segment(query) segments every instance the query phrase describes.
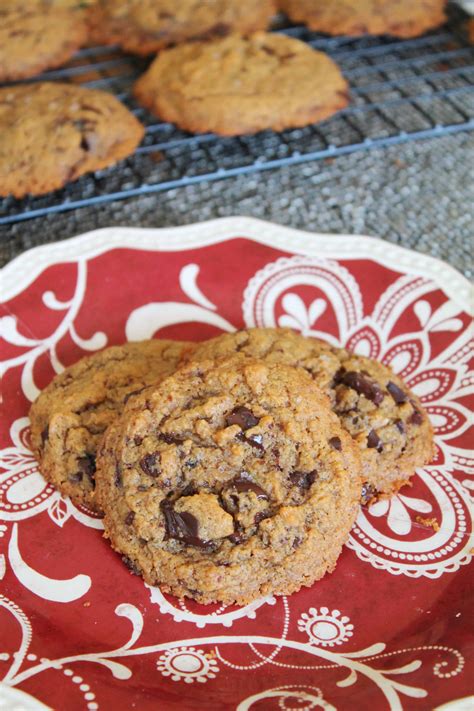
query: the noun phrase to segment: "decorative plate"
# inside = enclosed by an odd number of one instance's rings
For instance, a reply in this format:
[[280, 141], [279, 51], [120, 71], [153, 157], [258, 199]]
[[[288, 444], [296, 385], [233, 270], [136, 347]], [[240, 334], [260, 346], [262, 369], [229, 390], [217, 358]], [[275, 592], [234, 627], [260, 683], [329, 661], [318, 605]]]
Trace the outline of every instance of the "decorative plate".
[[[468, 564], [474, 551], [472, 536], [474, 454], [469, 451], [472, 398], [472, 324], [467, 311], [471, 296], [468, 282], [450, 266], [369, 237], [315, 235], [247, 218], [232, 218], [172, 229], [104, 229], [26, 252], [3, 269], [1, 311], [4, 408], [1, 437], [0, 514], [2, 596], [0, 600], [0, 706], [19, 709], [130, 709], [274, 711], [281, 709], [395, 709], [472, 708], [472, 620], [468, 597], [473, 588]], [[401, 374], [426, 405], [436, 431], [436, 456], [398, 496], [361, 511], [334, 574], [290, 597], [266, 598], [244, 607], [202, 606], [167, 596], [131, 574], [101, 536], [101, 520], [75, 506], [42, 480], [29, 447], [28, 408], [40, 390], [65, 366], [106, 345], [153, 337], [203, 339], [242, 327], [284, 325], [383, 360]]]

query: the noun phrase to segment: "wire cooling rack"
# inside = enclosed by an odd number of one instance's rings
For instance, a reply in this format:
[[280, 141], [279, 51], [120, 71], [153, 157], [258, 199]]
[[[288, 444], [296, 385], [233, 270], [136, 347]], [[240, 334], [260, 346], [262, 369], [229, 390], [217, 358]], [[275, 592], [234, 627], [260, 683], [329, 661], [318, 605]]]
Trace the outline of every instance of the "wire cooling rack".
[[146, 134], [142, 144], [133, 156], [114, 167], [85, 176], [62, 189], [44, 196], [19, 200], [8, 198], [0, 201], [0, 225], [67, 210], [166, 190], [204, 181], [215, 180], [321, 159], [331, 159], [346, 153], [474, 129], [474, 58], [472, 49], [461, 31], [458, 16], [440, 30], [419, 38], [403, 41], [384, 37], [330, 38], [310, 32], [305, 27], [280, 25], [276, 29], [306, 42], [315, 48], [327, 52], [340, 66], [351, 86], [351, 105], [330, 119], [304, 128], [277, 133], [269, 131], [250, 136], [223, 138], [211, 134], [189, 135], [168, 123], [160, 122], [135, 103], [131, 95], [132, 83], [146, 67], [146, 61], [123, 54], [113, 47], [92, 47], [81, 50], [66, 67], [46, 73], [35, 80], [61, 80], [110, 91], [123, 101], [146, 126]]

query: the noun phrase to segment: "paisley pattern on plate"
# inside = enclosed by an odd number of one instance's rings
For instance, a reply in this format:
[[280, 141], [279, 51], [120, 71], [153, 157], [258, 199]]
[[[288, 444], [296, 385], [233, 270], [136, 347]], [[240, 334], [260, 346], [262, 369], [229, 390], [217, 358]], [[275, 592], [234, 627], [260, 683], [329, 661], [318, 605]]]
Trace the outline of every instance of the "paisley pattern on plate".
[[[356, 708], [427, 709], [469, 693], [467, 607], [472, 540], [474, 457], [468, 446], [472, 438], [472, 321], [466, 310], [470, 295], [468, 283], [447, 265], [370, 238], [308, 234], [246, 218], [233, 218], [168, 230], [107, 229], [25, 253], [4, 269], [0, 318], [5, 421], [0, 440], [0, 626], [4, 632], [0, 646], [0, 701], [50, 707], [74, 709], [128, 708], [140, 689], [140, 707], [154, 709], [158, 699], [169, 709], [205, 709], [210, 697], [224, 709]], [[335, 572], [310, 588], [288, 598], [268, 598], [244, 607], [204, 606], [166, 596], [130, 574], [101, 538], [102, 521], [90, 511], [78, 508], [43, 481], [29, 447], [28, 405], [56, 373], [86, 353], [126, 340], [160, 337], [199, 340], [243, 326], [287, 326], [389, 363], [421, 398], [435, 426], [436, 456], [395, 498], [362, 509]]]

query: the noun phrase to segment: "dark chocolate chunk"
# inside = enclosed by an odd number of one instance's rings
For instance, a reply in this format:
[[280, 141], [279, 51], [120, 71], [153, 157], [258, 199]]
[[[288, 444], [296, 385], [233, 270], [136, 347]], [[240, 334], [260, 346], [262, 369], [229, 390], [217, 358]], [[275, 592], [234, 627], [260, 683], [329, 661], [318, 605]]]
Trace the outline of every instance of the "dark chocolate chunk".
[[269, 498], [268, 494], [259, 486], [249, 479], [243, 474], [239, 476], [234, 478], [231, 483], [231, 486], [236, 489], [238, 493], [248, 492], [250, 491], [256, 494], [257, 499], [264, 499], [268, 500]]
[[141, 575], [141, 570], [137, 565], [136, 563], [126, 556], [122, 556], [122, 561], [133, 574], [139, 576]]
[[263, 512], [259, 512], [255, 515], [254, 520], [255, 525], [257, 525], [263, 520], [266, 518], [270, 517], [269, 516], [268, 512], [262, 511]]
[[226, 426], [237, 425], [244, 431], [251, 428], [256, 426], [259, 422], [259, 418], [255, 417], [253, 413], [247, 408], [243, 406], [238, 406], [227, 416], [226, 421]]
[[369, 433], [367, 437], [367, 448], [375, 448], [380, 454], [383, 450], [383, 443], [373, 428]]
[[361, 500], [362, 504], [366, 504], [371, 501], [372, 498], [378, 493], [375, 487], [367, 482], [362, 485]]
[[302, 539], [301, 537], [295, 537], [295, 538], [292, 543], [292, 548], [295, 549], [299, 547], [301, 545]]
[[394, 423], [397, 428], [399, 432], [403, 434], [405, 431], [405, 426], [402, 420], [401, 419], [397, 419]]
[[144, 473], [145, 473], [152, 477], [156, 477], [160, 474], [159, 461], [159, 453], [149, 453], [144, 456], [140, 461], [140, 466]]
[[136, 435], [134, 437], [134, 442], [135, 446], [139, 446], [142, 444], [143, 440], [144, 439], [140, 436]]
[[342, 444], [340, 438], [336, 436], [329, 439], [329, 443], [332, 448], [340, 452], [342, 448]]
[[185, 461], [185, 466], [191, 469], [195, 468], [198, 464], [198, 461], [195, 459], [189, 459]]
[[125, 518], [125, 523], [126, 525], [130, 525], [132, 524], [135, 517], [135, 512], [130, 510]]
[[359, 394], [365, 396], [368, 400], [372, 401], [375, 405], [379, 405], [384, 400], [384, 395], [377, 383], [364, 374], [353, 371], [343, 372], [337, 381], [337, 383], [341, 383], [354, 390]]
[[263, 442], [263, 436], [260, 434], [254, 434], [243, 438], [244, 440], [245, 441], [253, 447], [261, 451], [265, 450], [264, 449]]
[[314, 471], [308, 472], [294, 471], [289, 474], [289, 478], [293, 485], [298, 486], [301, 490], [305, 491], [309, 489], [316, 479], [318, 475], [317, 470], [312, 470]]
[[114, 477], [114, 483], [116, 487], [120, 487], [123, 485], [120, 465], [116, 462]]
[[412, 413], [407, 421], [411, 424], [417, 425], [421, 425], [423, 422], [423, 418], [420, 412], [415, 408], [413, 413]]
[[79, 470], [81, 472], [88, 477], [91, 483], [95, 484], [94, 476], [96, 469], [96, 457], [92, 454], [88, 453], [82, 457], [78, 457], [77, 461]]
[[174, 435], [170, 433], [161, 433], [160, 435], [160, 439], [166, 443], [169, 444], [175, 444], [177, 445], [182, 444], [183, 440], [178, 438]]
[[167, 499], [161, 502], [161, 507], [165, 518], [166, 534], [166, 539], [174, 539], [189, 545], [202, 548], [207, 548], [213, 543], [210, 541], [205, 541], [198, 537], [199, 525], [197, 518], [188, 512], [175, 512], [173, 503]]
[[42, 444], [44, 445], [48, 439], [49, 437], [49, 425], [45, 425], [47, 426], [42, 430], [41, 435]]
[[394, 400], [396, 404], [401, 404], [407, 401], [408, 398], [405, 392], [394, 383], [390, 380], [386, 386], [388, 391]]

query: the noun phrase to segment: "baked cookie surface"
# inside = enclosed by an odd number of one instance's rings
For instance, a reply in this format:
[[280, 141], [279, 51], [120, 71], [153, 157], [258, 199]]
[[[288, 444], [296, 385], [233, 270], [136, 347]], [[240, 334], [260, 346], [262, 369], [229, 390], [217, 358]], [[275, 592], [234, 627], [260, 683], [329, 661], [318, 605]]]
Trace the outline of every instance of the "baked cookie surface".
[[262, 32], [245, 38], [235, 35], [213, 41], [188, 43], [161, 52], [134, 87], [134, 93], [139, 102], [159, 117], [193, 133], [210, 131], [223, 135], [235, 135], [251, 133], [266, 129], [282, 130], [286, 128], [302, 126], [327, 118], [348, 104], [348, 85], [336, 64], [326, 55], [313, 49], [303, 42], [282, 35]]
[[45, 82], [31, 85], [10, 86], [0, 89], [0, 195], [22, 197], [28, 194], [40, 195], [59, 188], [88, 172], [107, 167], [133, 153], [144, 133], [144, 129], [131, 112], [114, 97], [106, 92], [66, 84]]
[[390, 368], [372, 359], [351, 354], [344, 349], [336, 348], [316, 339], [306, 338], [288, 329], [261, 329], [257, 328], [224, 335], [200, 344], [190, 356], [195, 361], [211, 357], [222, 358], [237, 352], [250, 357], [257, 357], [269, 362], [279, 362], [305, 369], [330, 399], [333, 411], [337, 414], [342, 425], [359, 447], [363, 466], [363, 481], [362, 502], [367, 503], [383, 495], [393, 495], [414, 473], [416, 468], [427, 464], [433, 456], [433, 433], [429, 419], [419, 400]]
[[332, 35], [343, 35], [358, 36], [368, 34], [387, 34], [403, 38], [415, 37], [439, 26], [447, 20], [444, 10], [446, 4], [445, 0], [278, 0], [280, 9], [284, 11], [292, 21], [305, 23], [310, 29]]
[[40, 469], [45, 478], [76, 503], [98, 510], [91, 494], [94, 490], [97, 448], [103, 433], [110, 423], [118, 416], [127, 400], [137, 391], [158, 381], [171, 374], [178, 365], [185, 343], [161, 340], [152, 340], [111, 347], [82, 359], [57, 376], [41, 393], [30, 409], [31, 438], [34, 451], [40, 463]]
[[221, 602], [243, 604], [266, 594], [287, 594], [309, 585], [333, 569], [357, 513], [361, 482], [359, 454], [350, 437], [343, 431], [328, 402], [305, 372], [284, 365], [262, 362], [237, 356], [218, 363], [210, 361], [187, 365], [156, 387], [140, 394], [106, 433], [98, 458], [96, 495], [104, 512], [105, 532], [130, 569], [150, 583], [181, 597], [186, 595], [202, 603]]
[[124, 50], [141, 55], [154, 53], [168, 46], [192, 39], [224, 35], [232, 31], [244, 34], [266, 29], [272, 17], [276, 12], [274, 0], [213, 0], [207, 3], [200, 0], [110, 0], [100, 0], [90, 12], [90, 22], [94, 39], [99, 43], [119, 44]]
[[11, 2], [0, 3], [0, 82], [13, 81], [31, 77], [49, 68], [57, 67], [64, 63], [85, 43], [87, 36], [87, 28], [84, 12], [79, 7], [66, 7], [59, 3], [47, 2], [20, 2], [16, 0]]

